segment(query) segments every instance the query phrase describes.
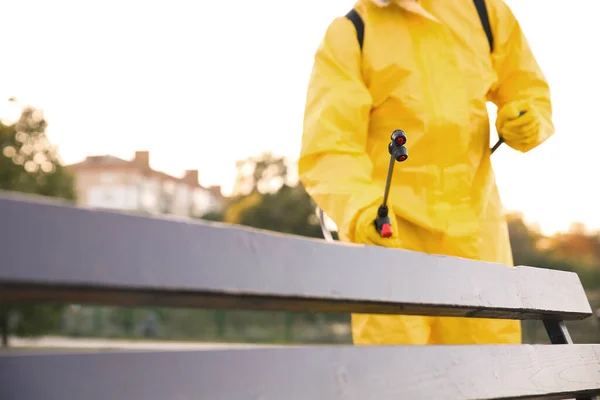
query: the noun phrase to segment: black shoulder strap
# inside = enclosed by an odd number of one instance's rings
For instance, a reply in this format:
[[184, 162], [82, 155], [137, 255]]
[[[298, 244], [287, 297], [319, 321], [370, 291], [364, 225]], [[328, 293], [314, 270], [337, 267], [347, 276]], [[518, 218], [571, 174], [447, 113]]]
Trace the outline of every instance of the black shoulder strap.
[[[487, 37], [490, 48], [490, 52], [493, 52], [494, 48], [494, 41], [486, 5], [485, 0], [473, 0], [474, 3], [479, 15], [482, 25]], [[364, 23], [362, 19], [354, 8], [347, 13], [345, 17], [349, 19], [353, 24], [356, 30], [358, 42], [362, 51], [364, 36]]]
[[354, 8], [347, 13], [345, 17], [349, 19], [353, 24], [356, 30], [358, 42], [361, 50], [362, 50], [364, 37], [364, 24], [362, 19]]
[[484, 30], [487, 36], [490, 48], [490, 52], [494, 52], [494, 40], [491, 28], [485, 0], [473, 0], [481, 21]]

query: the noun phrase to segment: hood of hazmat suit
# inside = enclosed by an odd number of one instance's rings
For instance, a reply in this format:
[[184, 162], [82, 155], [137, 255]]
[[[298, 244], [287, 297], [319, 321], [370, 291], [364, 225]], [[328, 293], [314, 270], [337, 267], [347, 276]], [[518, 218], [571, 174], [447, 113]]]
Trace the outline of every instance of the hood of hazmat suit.
[[[500, 109], [509, 104], [526, 102], [540, 119], [535, 138], [522, 152], [534, 148], [554, 133], [549, 86], [513, 13], [502, 0], [486, 0], [493, 41], [493, 46], [488, 39], [473, 1], [397, 0], [359, 0], [354, 8], [365, 24], [362, 50], [353, 23], [347, 17], [338, 17], [331, 22], [317, 51], [307, 93], [302, 144], [299, 162], [299, 176], [308, 193], [337, 225], [341, 240], [354, 242], [360, 213], [381, 204], [390, 157], [387, 148], [392, 131], [401, 129], [407, 132], [409, 159], [395, 166], [388, 204], [396, 219], [394, 234], [403, 249], [467, 258], [513, 265], [507, 226], [490, 161], [490, 123], [485, 102], [491, 101]], [[352, 315], [353, 340], [356, 344], [501, 343], [519, 343], [521, 339], [520, 322], [470, 318], [370, 315]]]

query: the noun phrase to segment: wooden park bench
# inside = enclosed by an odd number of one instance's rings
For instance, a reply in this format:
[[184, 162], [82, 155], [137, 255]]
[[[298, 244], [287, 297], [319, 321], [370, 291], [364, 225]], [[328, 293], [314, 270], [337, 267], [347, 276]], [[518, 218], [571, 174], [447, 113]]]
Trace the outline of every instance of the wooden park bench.
[[0, 302], [57, 302], [69, 304], [188, 307], [319, 312], [370, 313], [532, 319], [542, 320], [553, 344], [519, 345], [375, 346], [330, 345], [306, 345], [187, 351], [41, 352], [6, 352], [0, 355], [0, 400], [177, 400], [197, 399], [216, 400], [425, 399], [590, 398], [600, 393], [600, 344], [573, 344], [563, 321], [587, 319], [593, 313], [576, 273], [528, 267], [509, 268], [498, 264], [384, 248], [336, 243], [216, 223], [174, 220], [76, 208], [54, 201], [5, 193], [0, 196]]

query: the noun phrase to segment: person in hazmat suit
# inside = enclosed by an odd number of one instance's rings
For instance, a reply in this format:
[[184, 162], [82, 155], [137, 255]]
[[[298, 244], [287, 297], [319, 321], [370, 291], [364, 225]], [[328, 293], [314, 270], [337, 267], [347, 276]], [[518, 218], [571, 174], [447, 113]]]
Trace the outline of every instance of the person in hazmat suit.
[[[470, 1], [466, 0], [358, 0], [350, 14], [331, 21], [316, 52], [307, 94], [302, 142], [298, 166], [300, 180], [312, 198], [337, 225], [340, 240], [494, 262], [514, 267], [506, 222], [490, 160], [490, 124], [485, 102], [492, 101], [498, 108], [496, 129], [507, 145], [524, 153], [541, 144], [554, 133], [549, 86], [515, 17], [503, 0]], [[351, 318], [354, 344], [456, 344], [521, 343], [521, 321], [493, 319], [355, 314]], [[387, 149], [391, 134], [396, 128], [407, 132], [409, 158], [395, 168], [388, 203], [393, 232], [390, 238], [381, 238], [373, 223], [382, 200], [389, 160]]]

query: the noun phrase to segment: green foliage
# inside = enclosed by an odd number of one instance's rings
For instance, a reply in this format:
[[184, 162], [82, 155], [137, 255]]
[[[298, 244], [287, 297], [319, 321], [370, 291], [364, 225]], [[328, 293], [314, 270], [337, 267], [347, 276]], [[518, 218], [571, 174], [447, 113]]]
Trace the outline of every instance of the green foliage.
[[[40, 110], [27, 106], [16, 123], [7, 125], [0, 121], [0, 190], [15, 191], [62, 198], [71, 201], [75, 200], [74, 181], [72, 177], [61, 164], [56, 151], [48, 139], [45, 132], [47, 124]], [[29, 305], [13, 305], [0, 309], [0, 323], [3, 344], [7, 346], [7, 336], [10, 331], [21, 336], [40, 335], [54, 330], [60, 318], [63, 307], [54, 305]]]
[[16, 306], [4, 307], [0, 310], [0, 314], [8, 315], [9, 325], [13, 334], [24, 337], [31, 336], [36, 336], [53, 331], [57, 328], [57, 324], [60, 320], [64, 307], [61, 305], [46, 305], [26, 304]]
[[48, 139], [45, 132], [47, 124], [41, 112], [31, 107], [27, 107], [23, 111], [19, 120], [15, 124], [7, 125], [0, 122], [0, 189], [14, 191], [23, 192], [55, 197], [59, 197], [69, 200], [75, 200], [73, 178], [61, 164], [55, 148]]
[[224, 211], [211, 211], [201, 216], [201, 219], [209, 221], [213, 221], [220, 222], [224, 221], [224, 217], [225, 215]]
[[[269, 153], [265, 153], [257, 157], [251, 157], [238, 163], [238, 179], [237, 186], [240, 191], [247, 192], [235, 199], [229, 209], [236, 209], [235, 216], [231, 222], [247, 226], [279, 232], [304, 236], [323, 238], [316, 212], [316, 206], [301, 184], [291, 186], [287, 184], [288, 178], [288, 170], [284, 157], [276, 157]], [[217, 221], [225, 221], [225, 213], [213, 214], [202, 215], [202, 219]], [[258, 195], [258, 201], [250, 200]]]
[[301, 185], [292, 186], [284, 185], [276, 193], [263, 195], [260, 203], [255, 206], [245, 210], [241, 216], [240, 224], [253, 227], [285, 233], [311, 237], [322, 237], [321, 231], [318, 219], [315, 214], [315, 205], [312, 200]]

